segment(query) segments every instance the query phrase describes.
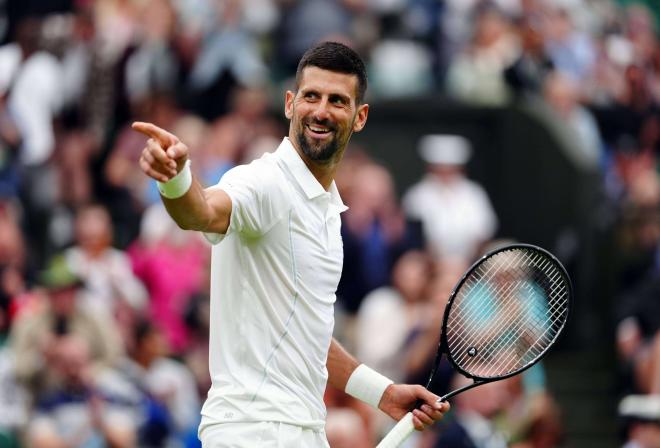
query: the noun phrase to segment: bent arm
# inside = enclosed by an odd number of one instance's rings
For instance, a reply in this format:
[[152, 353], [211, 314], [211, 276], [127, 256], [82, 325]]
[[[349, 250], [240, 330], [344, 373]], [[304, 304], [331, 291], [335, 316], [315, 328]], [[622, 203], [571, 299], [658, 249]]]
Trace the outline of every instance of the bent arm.
[[440, 419], [449, 408], [448, 403], [438, 401], [439, 397], [420, 385], [396, 384], [376, 372], [361, 364], [352, 356], [333, 338], [330, 345], [328, 357], [326, 364], [329, 376], [329, 384], [379, 409], [396, 420], [400, 420], [419, 400], [424, 402], [420, 409], [413, 409], [412, 422], [414, 427], [418, 430], [422, 430], [427, 426]]
[[217, 188], [210, 188], [204, 189], [194, 177], [190, 190], [181, 197], [174, 199], [169, 199], [163, 196], [161, 198], [166, 209], [177, 225], [183, 229], [222, 234], [226, 233], [229, 226], [232, 207], [231, 199], [225, 191]]
[[[190, 172], [188, 160], [189, 156], [189, 149], [178, 137], [150, 123], [134, 122], [132, 128], [137, 131], [149, 137], [140, 157], [140, 167], [146, 175], [166, 186], [178, 181], [176, 198], [167, 198], [161, 194], [162, 200], [168, 212], [175, 222], [183, 229], [201, 231], [209, 233], [226, 233], [230, 220], [232, 205], [229, 195], [225, 192], [217, 188], [204, 189]], [[190, 186], [186, 191], [181, 185], [188, 186], [188, 182], [181, 182], [181, 176], [189, 176], [186, 180], [192, 179]]]

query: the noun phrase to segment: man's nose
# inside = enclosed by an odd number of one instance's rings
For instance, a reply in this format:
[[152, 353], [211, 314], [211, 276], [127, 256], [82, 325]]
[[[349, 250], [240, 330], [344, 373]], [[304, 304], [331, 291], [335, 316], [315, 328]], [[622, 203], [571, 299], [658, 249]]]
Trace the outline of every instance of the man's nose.
[[329, 118], [330, 114], [328, 108], [329, 104], [327, 99], [323, 99], [318, 102], [313, 115], [315, 119], [319, 121], [323, 121]]

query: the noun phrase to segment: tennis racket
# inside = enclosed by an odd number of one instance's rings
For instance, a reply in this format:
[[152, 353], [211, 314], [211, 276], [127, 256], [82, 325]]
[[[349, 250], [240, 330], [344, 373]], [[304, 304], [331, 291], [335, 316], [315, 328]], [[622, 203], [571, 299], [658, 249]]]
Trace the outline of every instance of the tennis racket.
[[[462, 392], [483, 384], [507, 378], [522, 372], [540, 360], [557, 340], [566, 325], [572, 300], [572, 286], [566, 270], [554, 256], [542, 248], [525, 244], [515, 244], [499, 248], [485, 255], [472, 265], [455, 286], [445, 307], [439, 346], [432, 371], [426, 387], [434, 393], [438, 393], [434, 374], [444, 353], [457, 372], [471, 379], [472, 383], [442, 396], [440, 400], [444, 401]], [[409, 411], [380, 443], [376, 448], [397, 448], [413, 433], [413, 414]]]

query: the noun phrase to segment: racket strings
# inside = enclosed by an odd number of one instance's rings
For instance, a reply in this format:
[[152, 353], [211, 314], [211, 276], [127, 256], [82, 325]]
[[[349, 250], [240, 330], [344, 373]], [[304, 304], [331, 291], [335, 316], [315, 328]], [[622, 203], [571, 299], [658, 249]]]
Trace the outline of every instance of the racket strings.
[[[505, 325], [508, 326], [508, 330], [504, 334], [504, 336], [494, 340], [497, 345], [489, 344], [486, 347], [486, 353], [481, 352], [486, 358], [493, 354], [500, 353], [505, 346], [508, 350], [507, 357], [499, 356], [500, 363], [492, 365], [493, 370], [502, 370], [503, 364], [507, 364], [505, 361], [510, 358], [512, 361], [519, 359], [526, 360], [534, 346], [539, 344], [545, 335], [541, 333], [537, 338], [530, 330], [529, 326], [520, 318], [522, 316], [518, 316], [514, 320], [508, 323], [503, 319], [499, 326], [490, 331], [495, 334], [503, 329]], [[515, 341], [516, 337], [529, 339], [535, 338], [526, 351], [520, 344], [511, 344]], [[538, 310], [530, 310], [526, 315], [531, 316], [537, 327], [539, 325]], [[501, 313], [506, 313], [511, 311], [511, 305], [507, 308], [498, 310]], [[532, 353], [531, 361], [536, 355], [536, 353]], [[529, 285], [522, 284], [524, 289]], [[462, 361], [466, 358], [464, 356], [459, 359]], [[516, 286], [521, 285], [517, 281]], [[515, 350], [515, 357], [512, 351]], [[468, 343], [471, 341], [464, 341]], [[532, 306], [536, 305], [532, 303]]]
[[[509, 288], [497, 291], [491, 284], [483, 282], [481, 279], [496, 275], [489, 270], [482, 273], [480, 269], [475, 272], [476, 276], [461, 289], [464, 297], [469, 297], [472, 303], [470, 307], [462, 306], [457, 303], [458, 315], [451, 321], [456, 334], [474, 334], [474, 328], [470, 325], [476, 322], [480, 323], [490, 316], [488, 311], [494, 311], [489, 309], [494, 304], [483, 298], [493, 295], [499, 295], [506, 297], [510, 294], [512, 289], [516, 287], [518, 283], [512, 282], [507, 283]], [[482, 289], [480, 296], [471, 296], [472, 291], [478, 287]], [[511, 269], [511, 263], [506, 266], [500, 266], [498, 270]], [[467, 339], [463, 342], [463, 346], [467, 346], [469, 342]], [[514, 306], [514, 302], [507, 302], [510, 307]], [[490, 263], [491, 267], [497, 267], [495, 263]], [[500, 326], [504, 326], [507, 323], [502, 321]], [[461, 299], [457, 297], [456, 301], [460, 303]], [[463, 314], [464, 309], [469, 310]], [[479, 303], [475, 307], [474, 303]], [[458, 347], [459, 349], [465, 347]]]
[[558, 268], [554, 261], [542, 253], [519, 248], [497, 253], [478, 267], [457, 292], [446, 327], [449, 350], [456, 364], [470, 374], [484, 378], [501, 376], [519, 369], [531, 362], [541, 355], [558, 334], [566, 318], [569, 289], [562, 270]]
[[[544, 335], [542, 334], [535, 338], [528, 349], [523, 352], [524, 348], [517, 344], [512, 344], [516, 337], [524, 337], [528, 340], [534, 336], [530, 334], [529, 327], [525, 334], [521, 330], [525, 328], [525, 322], [520, 319], [515, 319], [508, 323], [509, 329], [502, 337], [494, 339], [496, 346], [492, 342], [486, 346], [486, 352], [481, 351], [484, 358], [494, 358], [490, 355], [498, 354], [499, 363], [491, 366], [493, 370], [502, 370], [503, 365], [510, 364], [518, 359], [526, 360], [526, 356], [529, 356], [529, 352], [535, 348], [543, 339]], [[492, 329], [491, 332], [497, 334], [507, 322], [503, 319], [499, 326]], [[511, 305], [507, 308], [500, 308], [499, 313], [511, 313]], [[533, 310], [527, 313], [530, 316], [534, 316], [539, 312]], [[505, 357], [502, 352], [504, 346], [508, 349]], [[514, 290], [517, 285], [519, 289], [520, 282], [516, 282], [514, 286]], [[537, 317], [533, 317], [537, 325], [539, 321]], [[464, 361], [465, 356], [462, 356], [459, 361]], [[472, 341], [463, 341], [468, 344]], [[536, 353], [532, 353], [532, 358]], [[512, 350], [515, 350], [515, 354]]]
[[[508, 352], [509, 356], [500, 360], [497, 364], [493, 365], [489, 373], [490, 376], [502, 374], [497, 372], [508, 372], [516, 370], [537, 358], [544, 350], [553, 339], [549, 337], [554, 333], [550, 331], [546, 331], [540, 334], [529, 346], [526, 350], [521, 344], [514, 344], [516, 336], [515, 331], [508, 333], [506, 340], [501, 340], [497, 347], [490, 349], [491, 353], [498, 353], [505, 347], [513, 345], [516, 352]], [[552, 317], [549, 317], [546, 322], [550, 321]], [[523, 349], [525, 353], [520, 353]]]
[[[520, 284], [517, 282], [508, 282], [508, 286], [507, 289], [497, 290], [490, 284], [482, 282], [483, 278], [492, 274], [488, 271], [479, 276], [480, 278], [470, 283], [466, 283], [468, 286], [467, 290], [463, 289], [461, 291], [468, 291], [463, 295], [468, 296], [476, 286], [482, 287], [480, 296], [476, 297], [476, 299], [472, 298], [472, 302], [479, 302], [479, 306], [473, 306], [468, 310], [472, 311], [472, 314], [464, 314], [461, 319], [456, 319], [455, 322], [469, 322], [474, 321], [476, 317], [482, 318], [488, 316], [483, 313], [488, 310], [487, 309], [488, 300], [482, 300], [484, 295], [491, 294], [498, 294], [504, 297], [510, 295], [511, 291]], [[500, 270], [504, 269], [508, 269], [512, 266], [500, 266]], [[513, 305], [513, 303], [508, 301], [509, 305]]]
[[[526, 325], [520, 316], [512, 318], [511, 322], [501, 319], [494, 328], [489, 329], [489, 333], [498, 335], [498, 337], [494, 338], [486, 343], [481, 342], [482, 347], [481, 352], [482, 358], [490, 359], [502, 353], [502, 348], [506, 347], [509, 351], [518, 348], [510, 343], [518, 336], [518, 331]], [[468, 346], [480, 343], [477, 334], [475, 337], [462, 341], [463, 346]], [[514, 311], [515, 304], [509, 303], [508, 308], [497, 310], [503, 313]], [[463, 354], [460, 358], [460, 362], [465, 361], [468, 357], [464, 350]], [[496, 370], [500, 365], [493, 365], [493, 369]], [[459, 347], [459, 353], [460, 351], [462, 347]]]

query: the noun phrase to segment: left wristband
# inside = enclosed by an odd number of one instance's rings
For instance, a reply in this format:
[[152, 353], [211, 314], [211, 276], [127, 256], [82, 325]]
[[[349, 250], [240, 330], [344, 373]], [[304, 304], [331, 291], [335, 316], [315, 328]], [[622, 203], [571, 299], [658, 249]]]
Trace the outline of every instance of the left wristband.
[[160, 193], [163, 197], [170, 199], [175, 199], [180, 197], [187, 193], [192, 184], [192, 173], [190, 167], [191, 161], [187, 160], [182, 170], [178, 174], [168, 181], [164, 183], [157, 181], [157, 186]]

